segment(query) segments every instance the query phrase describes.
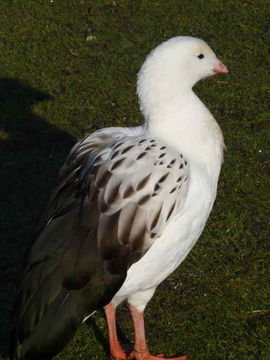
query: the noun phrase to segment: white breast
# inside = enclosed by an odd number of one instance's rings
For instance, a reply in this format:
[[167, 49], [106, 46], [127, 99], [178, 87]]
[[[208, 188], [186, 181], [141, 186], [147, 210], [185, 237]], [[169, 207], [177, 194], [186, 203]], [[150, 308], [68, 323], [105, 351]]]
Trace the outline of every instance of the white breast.
[[116, 305], [134, 293], [148, 290], [156, 287], [180, 265], [194, 245], [202, 232], [211, 209], [216, 195], [216, 190], [217, 182], [213, 183], [208, 174], [203, 168], [197, 166], [192, 168], [192, 177], [189, 192], [186, 203], [183, 209], [165, 229], [163, 234], [152, 246], [140, 261], [132, 265], [128, 272], [127, 277], [123, 285], [114, 298], [113, 301]]

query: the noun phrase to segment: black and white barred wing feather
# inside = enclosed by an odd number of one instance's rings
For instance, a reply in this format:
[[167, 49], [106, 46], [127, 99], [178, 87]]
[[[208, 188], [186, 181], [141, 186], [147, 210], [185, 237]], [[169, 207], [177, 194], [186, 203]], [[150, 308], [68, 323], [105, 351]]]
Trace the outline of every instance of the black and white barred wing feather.
[[30, 252], [27, 269], [22, 286], [14, 330], [14, 359], [49, 359], [63, 348], [87, 315], [110, 302], [125, 280], [128, 268], [142, 257], [151, 246], [162, 234], [166, 226], [184, 206], [189, 184], [189, 167], [181, 154], [157, 140], [139, 135], [131, 136], [118, 128], [109, 128], [97, 132], [75, 145], [60, 173], [58, 183], [54, 190], [42, 223], [41, 231]]

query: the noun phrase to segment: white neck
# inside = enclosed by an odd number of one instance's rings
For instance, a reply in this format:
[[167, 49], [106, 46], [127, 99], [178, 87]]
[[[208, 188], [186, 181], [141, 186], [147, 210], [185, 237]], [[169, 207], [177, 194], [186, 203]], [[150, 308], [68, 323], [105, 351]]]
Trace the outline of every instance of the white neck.
[[[209, 111], [192, 90], [186, 90], [181, 93], [171, 97], [169, 102], [166, 98], [166, 102], [159, 101], [159, 106], [153, 106], [147, 109], [141, 108], [145, 114], [146, 121], [145, 125], [147, 130], [159, 138], [169, 143], [178, 150], [183, 153], [187, 160], [192, 160], [191, 164], [195, 162], [201, 166], [205, 166], [213, 178], [217, 181], [223, 156], [223, 150], [224, 146], [223, 137], [219, 126]], [[151, 101], [156, 101], [153, 96]]]
[[[201, 79], [213, 74], [212, 67], [216, 57], [210, 48], [200, 40], [188, 37], [175, 37], [161, 44], [148, 55], [138, 75], [137, 92], [139, 97], [141, 110], [145, 118], [145, 127], [154, 135], [169, 143], [191, 160], [191, 164], [197, 164], [205, 167], [213, 179], [217, 180], [221, 165], [224, 145], [221, 131], [217, 123], [209, 111], [192, 90], [193, 86]], [[206, 52], [209, 60], [203, 63], [194, 63], [194, 53]]]

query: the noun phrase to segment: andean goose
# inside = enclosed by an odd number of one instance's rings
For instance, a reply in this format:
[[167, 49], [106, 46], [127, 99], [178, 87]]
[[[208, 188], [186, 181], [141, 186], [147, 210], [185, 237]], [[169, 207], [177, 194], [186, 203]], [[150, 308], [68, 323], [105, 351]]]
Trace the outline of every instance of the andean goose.
[[[12, 336], [12, 360], [48, 360], [62, 350], [84, 320], [96, 309], [104, 307], [109, 328], [111, 359], [123, 360], [127, 359], [146, 360], [163, 358], [150, 354], [145, 340], [143, 313], [156, 288], [185, 258], [196, 242], [204, 227], [215, 199], [224, 146], [222, 133], [217, 123], [209, 111], [191, 89], [199, 80], [217, 73], [228, 73], [227, 69], [204, 41], [192, 37], [178, 36], [164, 42], [150, 53], [139, 72], [137, 89], [145, 125], [133, 128], [105, 128], [91, 134], [75, 145], [60, 172], [58, 182], [47, 208], [39, 234], [30, 251], [15, 315]], [[127, 354], [122, 348], [117, 337], [115, 321], [115, 308], [124, 301], [128, 301], [135, 329], [135, 343], [133, 353]], [[178, 360], [187, 358], [182, 355]]]

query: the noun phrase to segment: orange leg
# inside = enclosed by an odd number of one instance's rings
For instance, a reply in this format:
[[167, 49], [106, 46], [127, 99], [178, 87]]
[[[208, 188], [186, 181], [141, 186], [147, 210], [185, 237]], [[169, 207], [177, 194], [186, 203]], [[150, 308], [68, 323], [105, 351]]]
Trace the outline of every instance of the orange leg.
[[[131, 359], [142, 360], [158, 360], [167, 359], [162, 355], [158, 355], [154, 356], [149, 353], [145, 337], [144, 318], [144, 314], [143, 312], [139, 312], [135, 307], [130, 304], [129, 305], [133, 321], [135, 336], [135, 344], [134, 349], [129, 358]], [[172, 360], [187, 360], [187, 356], [180, 356], [182, 357], [170, 358]]]
[[109, 333], [110, 349], [110, 359], [113, 360], [124, 360], [128, 359], [128, 354], [125, 353], [120, 344], [118, 339], [116, 325], [116, 311], [112, 304], [110, 303], [104, 307], [108, 326]]

